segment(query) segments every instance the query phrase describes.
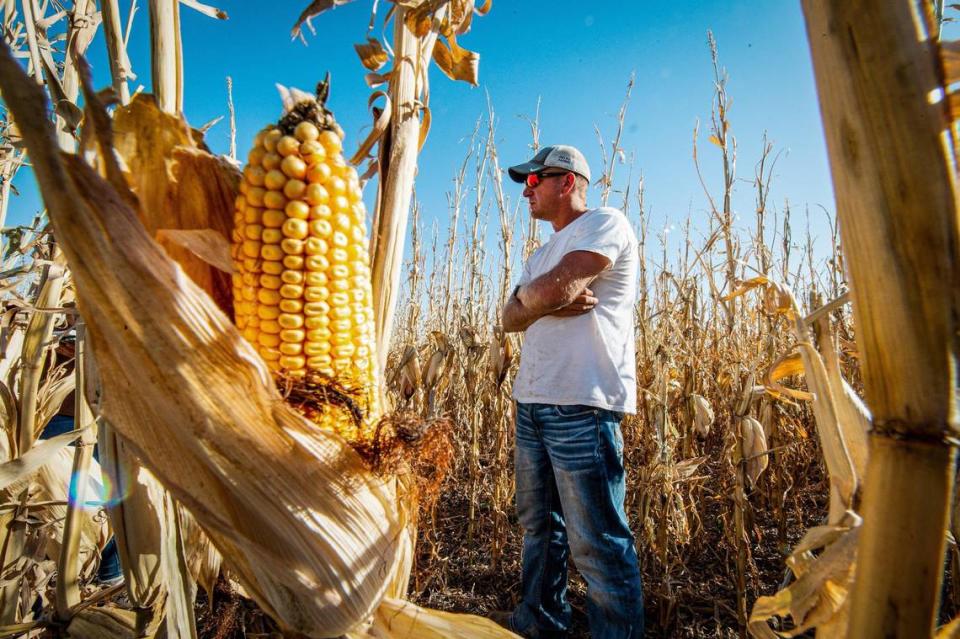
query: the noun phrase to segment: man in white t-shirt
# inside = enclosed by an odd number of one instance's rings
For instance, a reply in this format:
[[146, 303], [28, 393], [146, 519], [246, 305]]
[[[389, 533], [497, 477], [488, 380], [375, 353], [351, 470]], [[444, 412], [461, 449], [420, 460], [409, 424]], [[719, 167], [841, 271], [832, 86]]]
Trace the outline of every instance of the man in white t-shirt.
[[566, 599], [567, 560], [570, 555], [587, 583], [588, 615], [592, 639], [637, 639], [643, 636], [644, 620], [639, 562], [624, 510], [625, 476], [622, 460], [623, 442], [619, 424], [625, 413], [636, 413], [634, 307], [637, 299], [638, 257], [636, 236], [621, 211], [605, 207], [588, 210], [585, 198], [591, 175], [585, 157], [574, 147], [559, 145], [544, 148], [528, 162], [509, 168], [510, 178], [524, 184], [531, 217], [551, 223], [555, 233], [528, 259], [518, 286], [502, 310], [502, 325], [506, 332], [525, 332], [519, 368], [512, 391], [517, 404], [515, 469], [518, 516], [524, 531], [521, 604], [511, 613], [495, 613], [494, 619], [524, 637], [565, 637], [572, 613]]

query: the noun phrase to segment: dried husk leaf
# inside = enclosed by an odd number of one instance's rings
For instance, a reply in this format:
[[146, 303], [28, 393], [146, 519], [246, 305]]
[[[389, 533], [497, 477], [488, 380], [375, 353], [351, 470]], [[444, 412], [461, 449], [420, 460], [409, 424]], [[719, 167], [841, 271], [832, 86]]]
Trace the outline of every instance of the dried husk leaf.
[[766, 437], [761, 424], [755, 418], [747, 416], [741, 419], [740, 423], [742, 442], [742, 457], [745, 461], [747, 475], [752, 485], [756, 485], [757, 480], [766, 468], [768, 464]]
[[196, 141], [190, 127], [183, 121], [160, 110], [153, 96], [140, 93], [127, 105], [116, 110], [113, 123], [114, 143], [128, 170], [124, 177], [139, 200], [139, 216], [149, 233], [168, 232], [161, 244], [200, 288], [210, 292], [221, 308], [230, 310], [232, 303], [232, 287], [229, 272], [208, 263], [206, 257], [198, 257], [193, 247], [186, 247], [169, 237], [169, 230], [216, 232], [226, 239], [232, 232], [234, 200], [240, 173], [228, 163], [206, 152]]
[[5, 49], [0, 56], [4, 96], [22, 126], [54, 229], [69, 260], [103, 387], [100, 411], [179, 500], [186, 504], [223, 553], [251, 596], [287, 630], [317, 637], [343, 634], [371, 614], [386, 590], [385, 577], [394, 574], [400, 535], [405, 523], [396, 515], [393, 483], [367, 475], [358, 456], [341, 439], [314, 426], [282, 402], [265, 365], [216, 306], [159, 247], [120, 196], [76, 156], [57, 156], [39, 88], [31, 85]]
[[693, 422], [694, 430], [700, 438], [704, 438], [708, 436], [710, 428], [714, 421], [714, 412], [708, 401], [703, 396], [693, 393], [690, 397], [690, 402], [693, 414]]
[[206, 263], [225, 273], [232, 273], [233, 269], [230, 253], [230, 246], [226, 237], [211, 229], [193, 230], [164, 229], [157, 232], [156, 239], [163, 246], [176, 246], [186, 249]]

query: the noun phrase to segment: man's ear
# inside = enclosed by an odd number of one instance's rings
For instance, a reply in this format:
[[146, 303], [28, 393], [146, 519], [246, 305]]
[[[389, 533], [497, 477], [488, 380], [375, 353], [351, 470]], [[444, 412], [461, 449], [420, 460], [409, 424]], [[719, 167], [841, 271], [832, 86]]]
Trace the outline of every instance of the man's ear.
[[564, 194], [572, 193], [576, 185], [576, 176], [572, 173], [566, 173], [563, 178], [563, 187], [562, 187]]

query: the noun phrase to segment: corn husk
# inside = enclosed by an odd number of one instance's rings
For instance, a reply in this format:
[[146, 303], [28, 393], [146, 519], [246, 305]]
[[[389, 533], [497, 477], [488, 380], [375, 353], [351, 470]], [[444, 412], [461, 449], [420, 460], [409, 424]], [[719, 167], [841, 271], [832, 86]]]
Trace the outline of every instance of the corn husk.
[[[282, 401], [267, 368], [213, 301], [151, 237], [134, 210], [138, 200], [130, 194], [110, 144], [108, 128], [97, 122], [97, 138], [106, 181], [76, 156], [56, 155], [40, 94], [4, 49], [0, 57], [0, 85], [24, 133], [55, 231], [63, 239], [102, 383], [99, 411], [136, 455], [179, 502], [187, 506], [251, 597], [288, 632], [323, 638], [365, 629], [381, 634], [410, 615], [387, 605], [373, 618], [384, 596], [405, 590], [412, 559], [412, 539], [407, 508], [399, 507], [397, 481], [372, 475], [358, 456], [341, 438], [312, 424]], [[412, 616], [406, 636], [425, 636], [416, 628], [450, 637], [513, 637], [488, 620], [465, 620], [461, 629], [448, 614], [423, 611]]]

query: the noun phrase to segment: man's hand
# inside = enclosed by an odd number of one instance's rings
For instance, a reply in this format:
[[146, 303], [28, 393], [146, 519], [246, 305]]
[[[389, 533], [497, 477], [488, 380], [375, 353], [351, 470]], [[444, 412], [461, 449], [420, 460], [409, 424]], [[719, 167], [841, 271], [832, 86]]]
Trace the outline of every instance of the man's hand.
[[589, 288], [585, 288], [573, 301], [565, 306], [553, 311], [550, 315], [558, 317], [570, 317], [582, 315], [590, 311], [595, 307], [599, 300], [593, 296], [593, 292]]

